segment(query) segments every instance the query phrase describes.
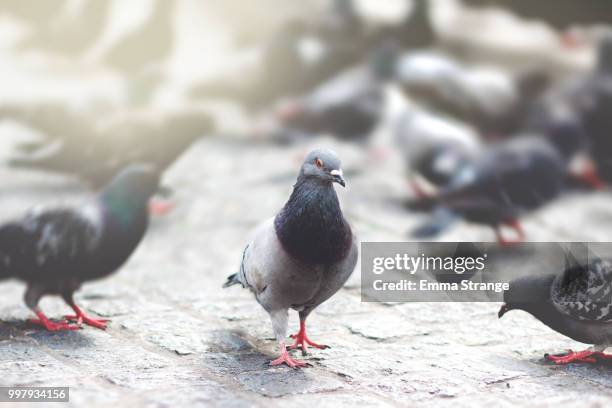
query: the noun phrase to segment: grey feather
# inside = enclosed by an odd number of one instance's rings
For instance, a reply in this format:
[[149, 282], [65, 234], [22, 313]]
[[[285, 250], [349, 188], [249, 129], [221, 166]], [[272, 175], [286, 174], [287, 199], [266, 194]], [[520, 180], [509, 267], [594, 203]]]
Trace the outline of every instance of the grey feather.
[[585, 265], [580, 265], [572, 267], [556, 278], [551, 289], [551, 298], [555, 307], [559, 312], [579, 320], [607, 323], [612, 322], [612, 264], [608, 260], [597, 259]]

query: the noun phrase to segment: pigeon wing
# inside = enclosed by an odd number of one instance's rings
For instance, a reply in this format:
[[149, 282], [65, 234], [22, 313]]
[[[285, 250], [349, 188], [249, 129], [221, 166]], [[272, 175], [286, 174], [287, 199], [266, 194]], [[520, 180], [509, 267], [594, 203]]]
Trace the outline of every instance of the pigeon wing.
[[76, 264], [82, 265], [96, 249], [100, 240], [101, 232], [97, 218], [99, 214], [96, 210], [80, 212], [68, 209], [56, 209], [39, 212], [32, 212], [19, 222], [8, 224], [2, 228], [11, 233], [11, 240], [0, 239], [2, 246], [1, 250], [21, 276], [27, 274], [66, 273]]
[[606, 260], [598, 259], [587, 264], [570, 267], [561, 275], [556, 278], [551, 289], [551, 299], [556, 309], [562, 313], [579, 320], [585, 320], [606, 323], [612, 322], [612, 263]]

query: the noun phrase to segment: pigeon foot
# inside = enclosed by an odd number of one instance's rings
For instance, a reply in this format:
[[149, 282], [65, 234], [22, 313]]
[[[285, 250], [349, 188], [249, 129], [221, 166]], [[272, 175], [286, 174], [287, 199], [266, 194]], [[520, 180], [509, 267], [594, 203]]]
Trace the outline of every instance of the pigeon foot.
[[499, 226], [495, 228], [495, 232], [497, 240], [500, 245], [505, 247], [515, 245], [524, 242], [525, 233], [519, 221], [515, 219], [513, 220], [507, 221], [501, 224], [510, 227], [516, 231], [518, 238], [514, 240], [504, 238], [504, 237]]
[[408, 184], [408, 188], [415, 196], [417, 200], [430, 198], [434, 195], [427, 191], [426, 191], [424, 187], [415, 179], [411, 179], [407, 184]]
[[174, 203], [170, 201], [166, 202], [158, 201], [154, 201], [152, 200], [149, 204], [148, 209], [149, 207], [149, 212], [154, 215], [161, 216], [168, 214], [175, 206], [175, 204]]
[[76, 325], [72, 325], [65, 321], [56, 323], [47, 318], [45, 314], [41, 311], [37, 311], [35, 312], [39, 319], [29, 319], [28, 322], [32, 324], [38, 325], [44, 327], [46, 330], [54, 332], [63, 331], [74, 330], [78, 330], [82, 327]]
[[285, 364], [290, 367], [295, 369], [310, 366], [308, 363], [298, 360], [291, 358], [284, 343], [282, 343], [280, 349], [281, 349], [281, 353], [280, 357], [270, 362], [270, 366], [276, 366], [280, 365]]
[[588, 363], [593, 364], [598, 362], [598, 359], [602, 359], [606, 360], [611, 359], [612, 361], [612, 355], [606, 354], [602, 352], [587, 350], [579, 352], [575, 352], [571, 350], [568, 350], [568, 353], [564, 354], [556, 355], [552, 355], [546, 354], [545, 357], [546, 360], [551, 361], [558, 365], [563, 365], [571, 363]]
[[107, 323], [110, 321], [106, 319], [95, 319], [90, 317], [83, 312], [76, 304], [73, 308], [75, 312], [75, 315], [67, 315], [63, 317], [69, 321], [76, 321], [77, 325], [80, 326], [84, 324], [103, 330], [107, 328]]
[[307, 355], [308, 345], [318, 349], [326, 349], [331, 347], [325, 345], [316, 343], [309, 339], [306, 334], [306, 329], [305, 322], [301, 320], [300, 324], [300, 328], [299, 333], [289, 336], [296, 341], [290, 346], [287, 348], [291, 350], [301, 348], [303, 355]]

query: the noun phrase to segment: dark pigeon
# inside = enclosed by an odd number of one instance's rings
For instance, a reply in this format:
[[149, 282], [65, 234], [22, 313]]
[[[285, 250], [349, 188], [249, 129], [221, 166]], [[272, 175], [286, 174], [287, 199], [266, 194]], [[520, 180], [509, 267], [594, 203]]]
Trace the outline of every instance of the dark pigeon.
[[612, 182], [612, 144], [609, 136], [612, 123], [609, 113], [612, 106], [612, 32], [607, 32], [602, 37], [599, 45], [597, 66], [593, 72], [564, 82], [545, 93], [535, 104], [527, 116], [526, 127], [534, 131], [538, 132], [557, 127], [561, 124], [574, 122], [574, 126], [581, 126], [589, 151], [588, 156], [584, 156], [583, 165], [575, 169], [575, 176], [592, 187], [599, 189], [604, 188]]
[[285, 140], [297, 140], [323, 133], [330, 134], [342, 140], [365, 141], [374, 129], [380, 122], [384, 113], [385, 97], [382, 85], [367, 69], [355, 68], [342, 73], [323, 84], [305, 97], [287, 102], [278, 109], [278, 115], [283, 129], [281, 133]]
[[523, 310], [531, 314], [552, 329], [579, 342], [595, 345], [586, 351], [578, 352], [569, 351], [569, 353], [561, 355], [546, 355], [545, 358], [558, 364], [565, 364], [573, 362], [595, 363], [599, 360], [612, 360], [612, 355], [602, 353], [612, 344], [612, 263], [608, 260], [596, 258], [585, 263], [570, 266], [561, 274], [551, 274], [544, 276], [529, 276], [516, 279], [510, 283], [510, 289], [504, 292], [504, 302], [498, 314], [500, 318], [509, 310]]
[[308, 346], [322, 349], [328, 347], [313, 342], [306, 336], [306, 319], [315, 308], [335, 294], [346, 282], [356, 265], [358, 253], [357, 241], [342, 213], [333, 183], [345, 186], [339, 158], [330, 150], [313, 150], [304, 162], [290, 198], [278, 215], [261, 225], [244, 252], [239, 272], [230, 276], [224, 286], [239, 284], [250, 289], [258, 301], [270, 316], [275, 335], [280, 347], [280, 357], [269, 364], [274, 365], [286, 364], [292, 368], [302, 367], [307, 364], [289, 357], [285, 344], [287, 327], [288, 309], [299, 311], [300, 331], [292, 337], [296, 340], [288, 349], [301, 348], [304, 355]]
[[437, 195], [419, 201], [419, 206], [431, 206], [437, 209], [435, 215], [439, 216], [413, 232], [414, 236], [423, 238], [439, 233], [459, 216], [469, 221], [489, 225], [495, 229], [498, 242], [503, 245], [513, 243], [503, 238], [500, 227], [506, 225], [515, 229], [522, 241], [524, 233], [518, 220], [522, 214], [534, 210], [556, 198], [564, 190], [568, 173], [568, 162], [580, 147], [580, 140], [575, 137], [575, 128], [559, 127], [547, 137], [527, 136], [519, 137], [492, 147], [473, 165], [462, 168], [448, 186]]
[[580, 99], [584, 102], [580, 105], [583, 123], [591, 145], [591, 152], [595, 165], [596, 173], [603, 183], [609, 185], [612, 181], [612, 142], [610, 135], [612, 128], [612, 118], [610, 114], [612, 107], [612, 32], [609, 32], [602, 40], [599, 50], [598, 60], [598, 67], [594, 74], [587, 80], [582, 94], [587, 94]]
[[[109, 185], [102, 190], [93, 202], [80, 208], [67, 208], [47, 209], [30, 213], [20, 220], [4, 224], [0, 228], [0, 279], [15, 278], [28, 284], [25, 299], [26, 304], [38, 317], [34, 322], [51, 331], [70, 330], [78, 329], [82, 323], [102, 329], [106, 328], [106, 321], [89, 317], [74, 303], [73, 294], [85, 282], [105, 277], [111, 274], [124, 264], [142, 240], [148, 225], [147, 203], [159, 186], [159, 173], [150, 166], [132, 165], [117, 175]], [[46, 294], [60, 295], [76, 314], [65, 318], [69, 321], [56, 322], [49, 320], [38, 306], [40, 298]], [[75, 320], [78, 325], [68, 323]]]
[[483, 149], [482, 142], [477, 132], [468, 126], [444, 116], [437, 115], [417, 108], [410, 108], [402, 112], [394, 129], [394, 137], [406, 162], [406, 166], [411, 190], [420, 198], [426, 197], [447, 186], [463, 168], [471, 164], [481, 153]]

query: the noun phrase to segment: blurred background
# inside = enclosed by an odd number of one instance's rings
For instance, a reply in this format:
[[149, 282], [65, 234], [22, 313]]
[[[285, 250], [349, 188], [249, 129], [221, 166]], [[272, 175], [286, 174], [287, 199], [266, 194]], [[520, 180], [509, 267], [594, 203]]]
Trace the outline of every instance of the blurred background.
[[[236, 272], [250, 233], [260, 223], [277, 213], [287, 200], [305, 154], [314, 147], [334, 148], [342, 159], [347, 188], [336, 188], [345, 215], [362, 241], [485, 241], [499, 244], [501, 262], [526, 274], [552, 266], [526, 261], [520, 248], [508, 248], [513, 241], [612, 241], [612, 142], [612, 49], [610, 0], [49, 0], [0, 0], [0, 222], [22, 215], [29, 207], [86, 201], [123, 167], [132, 162], [151, 162], [165, 170], [157, 210], [145, 240], [118, 274], [80, 290], [76, 301], [89, 312], [113, 320], [107, 331], [87, 330], [60, 335], [36, 331], [23, 322], [30, 315], [22, 301], [23, 285], [18, 282], [0, 282], [0, 345], [0, 367], [5, 385], [70, 385], [74, 405], [116, 403], [164, 406], [178, 402], [243, 401], [271, 404], [260, 395], [277, 397], [277, 405], [361, 401], [374, 406], [420, 402], [491, 406], [491, 397], [525, 405], [601, 400], [592, 404], [609, 405], [610, 371], [581, 368], [560, 371], [538, 363], [543, 353], [570, 348], [569, 341], [523, 313], [497, 319], [498, 305], [478, 303], [362, 303], [358, 269], [344, 288], [312, 315], [313, 338], [333, 344], [310, 359], [315, 366], [302, 372], [275, 371], [264, 365], [275, 348], [266, 316], [247, 291], [220, 289], [227, 275]], [[41, 306], [53, 318], [67, 312], [60, 299], [46, 297]], [[297, 317], [292, 313], [290, 327], [297, 327]]]
[[[345, 163], [349, 186], [345, 202], [350, 218], [367, 220], [377, 239], [496, 240], [503, 244], [515, 240], [606, 240], [611, 235], [601, 226], [610, 221], [607, 183], [611, 179], [608, 107], [612, 101], [612, 37], [609, 31], [612, 7], [606, 0], [569, 1], [439, 0], [313, 0], [298, 2], [263, 0], [256, 2], [201, 0], [48, 0], [44, 2], [0, 0], [0, 150], [3, 200], [7, 216], [50, 196], [82, 194], [102, 187], [119, 169], [132, 162], [152, 162], [168, 172], [159, 196], [186, 211], [187, 204], [205, 196], [202, 187], [211, 182], [220, 188], [210, 200], [247, 200], [249, 195], [235, 186], [271, 182], [282, 197], [288, 193], [304, 154], [312, 147], [336, 148]], [[232, 185], [219, 185], [221, 167], [232, 168]], [[592, 230], [584, 227], [584, 219], [595, 219]]]

